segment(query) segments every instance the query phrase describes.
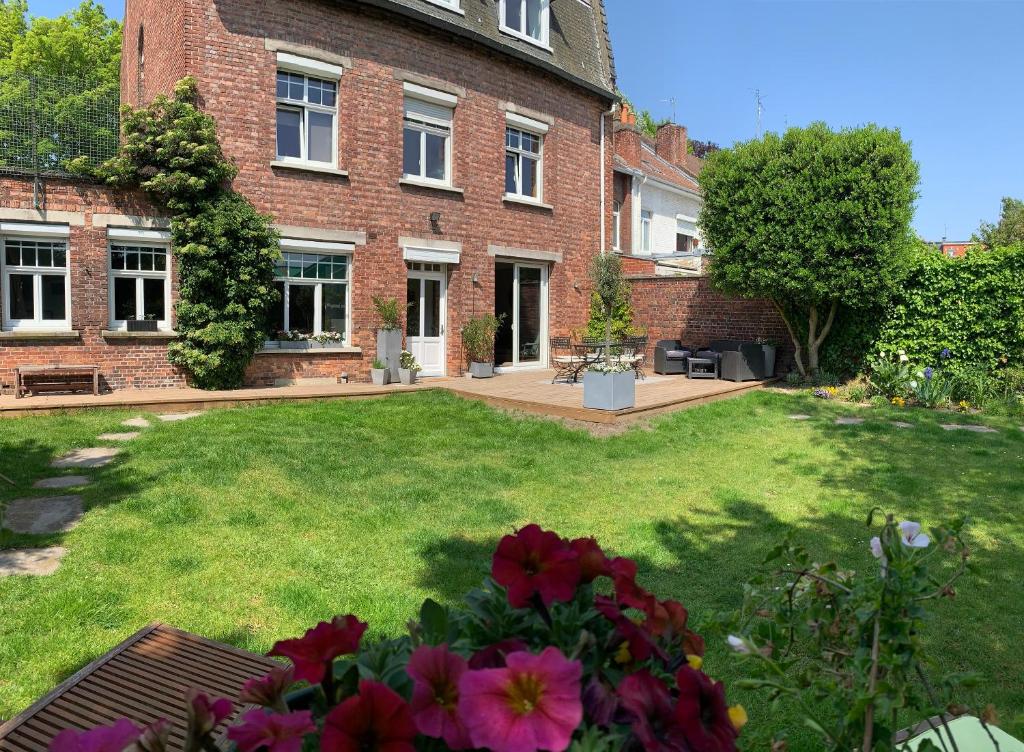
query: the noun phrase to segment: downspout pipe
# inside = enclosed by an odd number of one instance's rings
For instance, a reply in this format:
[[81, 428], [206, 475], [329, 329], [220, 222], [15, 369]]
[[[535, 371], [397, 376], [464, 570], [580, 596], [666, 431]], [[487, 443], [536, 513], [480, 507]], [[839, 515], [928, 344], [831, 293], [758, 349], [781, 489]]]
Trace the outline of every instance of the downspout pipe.
[[606, 254], [607, 234], [606, 223], [607, 219], [606, 212], [606, 196], [607, 192], [606, 179], [606, 118], [615, 115], [618, 111], [619, 105], [616, 101], [609, 111], [601, 114], [600, 123], [600, 220], [600, 252], [602, 256]]

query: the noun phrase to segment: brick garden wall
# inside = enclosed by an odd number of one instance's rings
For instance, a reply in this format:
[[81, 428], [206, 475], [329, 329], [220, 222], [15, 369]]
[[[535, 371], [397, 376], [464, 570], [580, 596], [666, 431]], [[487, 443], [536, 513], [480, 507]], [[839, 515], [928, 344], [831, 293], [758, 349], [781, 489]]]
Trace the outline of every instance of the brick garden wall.
[[648, 327], [648, 339], [652, 346], [658, 339], [681, 339], [684, 344], [700, 347], [707, 346], [714, 339], [754, 340], [761, 338], [773, 340], [781, 346], [776, 365], [777, 373], [783, 373], [792, 358], [792, 346], [784, 323], [772, 306], [766, 301], [731, 298], [724, 296], [712, 289], [707, 277], [659, 277], [639, 276], [629, 278], [632, 291], [631, 299], [636, 325]]

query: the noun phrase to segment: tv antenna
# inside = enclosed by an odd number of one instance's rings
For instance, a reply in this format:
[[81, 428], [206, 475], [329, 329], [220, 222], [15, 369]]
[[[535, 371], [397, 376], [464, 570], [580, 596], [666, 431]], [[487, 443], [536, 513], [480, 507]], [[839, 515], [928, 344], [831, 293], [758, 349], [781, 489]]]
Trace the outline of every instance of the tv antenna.
[[671, 104], [672, 110], [672, 117], [671, 121], [674, 125], [677, 122], [676, 117], [677, 99], [674, 97], [667, 98], [669, 99], [659, 100], [663, 103], [667, 103]]
[[756, 109], [756, 134], [759, 139], [762, 137], [762, 122], [765, 109], [762, 96], [759, 89], [754, 89]]

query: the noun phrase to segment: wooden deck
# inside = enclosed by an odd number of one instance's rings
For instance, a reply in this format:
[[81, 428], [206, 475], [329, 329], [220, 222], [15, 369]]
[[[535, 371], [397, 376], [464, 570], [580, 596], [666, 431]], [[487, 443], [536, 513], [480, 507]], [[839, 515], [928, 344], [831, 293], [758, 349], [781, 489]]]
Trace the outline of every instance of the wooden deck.
[[658, 414], [735, 396], [760, 388], [775, 381], [749, 382], [735, 382], [719, 380], [689, 380], [685, 376], [648, 374], [646, 379], [637, 381], [635, 407], [614, 412], [583, 408], [583, 383], [572, 384], [563, 382], [550, 383], [554, 372], [546, 369], [503, 374], [491, 379], [449, 379], [444, 387], [465, 398], [478, 399], [496, 407], [593, 423], [611, 424], [630, 421]]
[[83, 730], [109, 724], [124, 716], [142, 726], [166, 717], [172, 724], [168, 746], [171, 751], [183, 750], [187, 723], [185, 691], [192, 686], [212, 697], [226, 697], [234, 703], [235, 715], [244, 707], [236, 699], [245, 680], [266, 674], [277, 662], [160, 624], [154, 624], [145, 628], [108, 653], [82, 669], [16, 717], [0, 726], [0, 752], [46, 752], [50, 740], [63, 729], [74, 728]]

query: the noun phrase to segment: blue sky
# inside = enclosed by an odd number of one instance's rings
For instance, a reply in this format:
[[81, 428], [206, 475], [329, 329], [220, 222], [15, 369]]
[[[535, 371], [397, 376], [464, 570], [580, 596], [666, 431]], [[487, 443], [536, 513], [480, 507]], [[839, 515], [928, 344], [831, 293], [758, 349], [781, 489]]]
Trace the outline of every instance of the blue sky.
[[[982, 219], [995, 220], [1002, 195], [1024, 198], [1024, 57], [1019, 53], [1024, 23], [1024, 0], [745, 0], [607, 0], [620, 88], [639, 106], [659, 117], [672, 116], [671, 97], [676, 99], [676, 117], [695, 137], [725, 145], [756, 135], [755, 88], [760, 90], [764, 104], [763, 129], [775, 131], [821, 119], [836, 128], [872, 122], [899, 129], [911, 143], [923, 177], [914, 228], [927, 239], [967, 239]], [[29, 0], [34, 15], [55, 15], [78, 3], [70, 0]], [[108, 12], [121, 16], [124, 0], [107, 2]]]

